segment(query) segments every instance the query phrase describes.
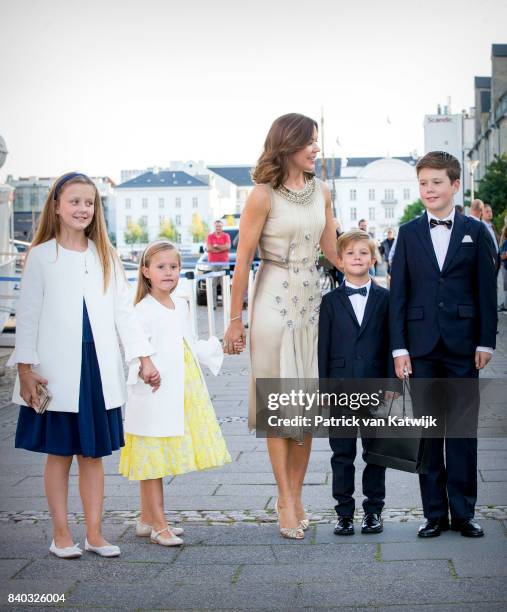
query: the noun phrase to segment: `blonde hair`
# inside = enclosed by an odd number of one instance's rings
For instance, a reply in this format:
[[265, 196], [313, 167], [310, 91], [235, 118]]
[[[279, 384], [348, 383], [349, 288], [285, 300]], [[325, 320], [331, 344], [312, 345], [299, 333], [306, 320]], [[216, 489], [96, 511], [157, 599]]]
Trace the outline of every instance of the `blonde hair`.
[[94, 209], [93, 219], [84, 231], [85, 235], [94, 242], [97, 249], [103, 273], [104, 294], [108, 288], [113, 262], [118, 257], [109, 239], [100, 195], [96, 186], [90, 178], [82, 174], [78, 174], [65, 181], [65, 177], [75, 173], [66, 173], [58, 178], [51, 188], [48, 195], [38, 222], [37, 228], [30, 248], [53, 239], [57, 239], [57, 251], [58, 249], [58, 238], [60, 234], [60, 219], [56, 211], [62, 192], [69, 186], [73, 184], [83, 184], [92, 186], [95, 190]]
[[362, 230], [351, 230], [340, 235], [337, 241], [337, 251], [340, 258], [343, 252], [351, 242], [367, 241], [372, 257], [376, 258], [376, 245], [374, 240], [370, 237], [368, 233]]
[[153, 257], [160, 252], [165, 251], [175, 251], [179, 267], [181, 268], [181, 255], [177, 248], [173, 243], [166, 239], [162, 239], [150, 243], [143, 252], [138, 273], [138, 278], [136, 294], [134, 301], [134, 305], [140, 302], [147, 295], [151, 293], [151, 281], [143, 274], [143, 268], [148, 268]]

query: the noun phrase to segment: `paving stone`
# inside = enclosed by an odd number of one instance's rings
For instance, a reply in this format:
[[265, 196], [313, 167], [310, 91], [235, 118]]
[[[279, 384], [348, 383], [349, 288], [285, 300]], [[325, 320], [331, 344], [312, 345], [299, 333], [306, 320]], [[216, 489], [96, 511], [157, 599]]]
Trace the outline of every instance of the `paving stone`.
[[340, 561], [346, 559], [348, 563], [364, 561], [374, 563], [377, 549], [376, 544], [344, 542], [338, 545], [330, 544], [316, 544], [312, 546], [289, 547], [285, 545], [273, 545], [272, 548], [278, 562], [283, 564], [304, 563], [310, 564], [317, 563], [335, 563]]
[[[232, 564], [236, 565], [240, 563], [261, 564], [271, 564], [275, 562], [275, 557], [273, 552], [269, 546], [250, 546], [238, 545], [217, 547], [215, 546], [203, 546], [191, 546], [184, 548], [175, 560], [175, 564], [198, 564], [202, 565], [207, 564]], [[295, 550], [293, 547], [286, 547], [288, 552]]]
[[344, 581], [325, 589], [318, 585], [303, 585], [301, 596], [298, 600], [298, 604], [317, 607], [326, 605], [384, 606], [389, 605], [396, 606], [402, 601], [405, 605], [410, 604], [418, 610], [420, 604], [430, 603], [441, 604], [459, 604], [467, 602], [474, 602], [483, 603], [488, 601], [497, 602], [502, 601], [507, 602], [504, 578], [472, 579], [465, 581], [442, 578], [431, 582], [430, 589], [426, 580], [411, 580], [409, 589], [406, 579], [397, 579], [394, 575], [386, 578], [376, 578], [368, 581], [368, 587], [364, 589], [364, 579]]
[[2, 559], [0, 562], [0, 580], [7, 580], [11, 578], [19, 572], [23, 567], [27, 565], [28, 561], [24, 559]]
[[388, 579], [399, 578], [412, 579], [416, 574], [420, 579], [429, 580], [437, 580], [451, 577], [451, 569], [447, 560], [435, 560], [409, 561], [381, 563], [374, 561], [338, 563], [334, 563], [328, 562], [296, 563], [285, 565], [266, 566], [258, 565], [243, 565], [238, 580], [238, 584], [247, 583], [255, 583], [260, 585], [274, 583], [286, 583], [309, 584], [322, 583], [322, 589], [327, 588], [326, 584], [335, 584], [350, 580], [356, 580], [361, 576], [373, 576], [380, 579]]

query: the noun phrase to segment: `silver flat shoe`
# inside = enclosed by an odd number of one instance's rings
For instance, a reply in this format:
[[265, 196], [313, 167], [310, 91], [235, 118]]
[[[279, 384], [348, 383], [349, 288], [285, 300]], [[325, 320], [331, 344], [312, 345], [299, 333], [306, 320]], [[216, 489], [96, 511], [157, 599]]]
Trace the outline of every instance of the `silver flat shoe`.
[[63, 547], [61, 548], [56, 546], [54, 539], [53, 539], [51, 544], [49, 550], [52, 554], [59, 558], [69, 559], [78, 558], [82, 556], [83, 552], [79, 547], [78, 543], [68, 547]]
[[108, 544], [103, 546], [97, 547], [90, 545], [86, 538], [85, 543], [85, 550], [96, 554], [102, 557], [109, 558], [115, 557], [119, 556], [121, 552], [119, 547], [115, 545]]
[[[136, 526], [135, 530], [136, 536], [141, 537], [149, 537], [153, 529], [151, 525], [142, 522], [138, 520], [136, 522]], [[174, 535], [178, 536], [184, 534], [184, 528], [174, 527], [169, 524], [169, 526]]]
[[[175, 536], [170, 527], [167, 527], [157, 532], [152, 530], [150, 537], [150, 542], [164, 546], [181, 546], [184, 542], [182, 538]], [[169, 537], [165, 537], [161, 534], [166, 531], [169, 535]]]

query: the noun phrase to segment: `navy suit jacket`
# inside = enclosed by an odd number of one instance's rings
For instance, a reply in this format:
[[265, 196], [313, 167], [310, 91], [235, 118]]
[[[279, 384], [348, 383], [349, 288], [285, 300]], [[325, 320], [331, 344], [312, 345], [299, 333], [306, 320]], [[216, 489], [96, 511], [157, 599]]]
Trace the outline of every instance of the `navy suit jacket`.
[[[491, 239], [484, 224], [456, 212], [451, 233], [450, 242], [442, 270], [440, 271], [430, 235], [428, 218], [426, 211], [422, 216], [400, 227], [392, 265], [390, 291], [390, 329], [392, 350], [406, 348], [412, 357], [422, 357], [429, 354], [441, 338], [450, 352], [460, 355], [473, 355], [478, 346], [495, 348], [497, 323], [496, 284], [495, 264], [491, 248]], [[464, 236], [469, 236], [471, 241], [463, 242]]]
[[318, 356], [319, 378], [384, 378], [394, 375], [389, 347], [389, 332], [388, 328], [389, 312], [389, 292], [372, 281], [361, 326], [356, 317], [350, 299], [345, 292], [345, 283], [323, 297], [320, 310], [319, 321]]

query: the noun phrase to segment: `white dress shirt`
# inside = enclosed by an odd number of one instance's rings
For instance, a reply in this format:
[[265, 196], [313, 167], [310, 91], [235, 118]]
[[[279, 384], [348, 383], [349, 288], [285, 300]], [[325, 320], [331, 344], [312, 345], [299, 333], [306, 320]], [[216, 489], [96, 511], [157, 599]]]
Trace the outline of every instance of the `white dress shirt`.
[[366, 284], [359, 286], [353, 284], [346, 280], [345, 281], [346, 286], [354, 289], [358, 289], [364, 287], [366, 288], [366, 296], [359, 294], [355, 294], [348, 297], [350, 301], [359, 324], [361, 326], [371, 285], [371, 278]]
[[491, 236], [497, 252], [499, 251], [499, 246], [492, 223], [487, 222], [483, 220], [482, 222], [485, 224], [487, 229]]
[[[442, 270], [445, 260], [450, 241], [452, 229], [448, 229], [445, 225], [438, 225], [432, 228], [431, 229], [430, 223], [431, 219], [444, 221], [451, 220], [454, 225], [455, 209], [453, 206], [451, 213], [442, 219], [439, 218], [427, 211], [428, 223], [430, 231], [430, 235], [440, 271]], [[394, 358], [410, 354], [406, 349], [405, 349], [392, 350], [392, 357]], [[494, 353], [493, 349], [488, 347], [477, 346], [476, 351]]]

